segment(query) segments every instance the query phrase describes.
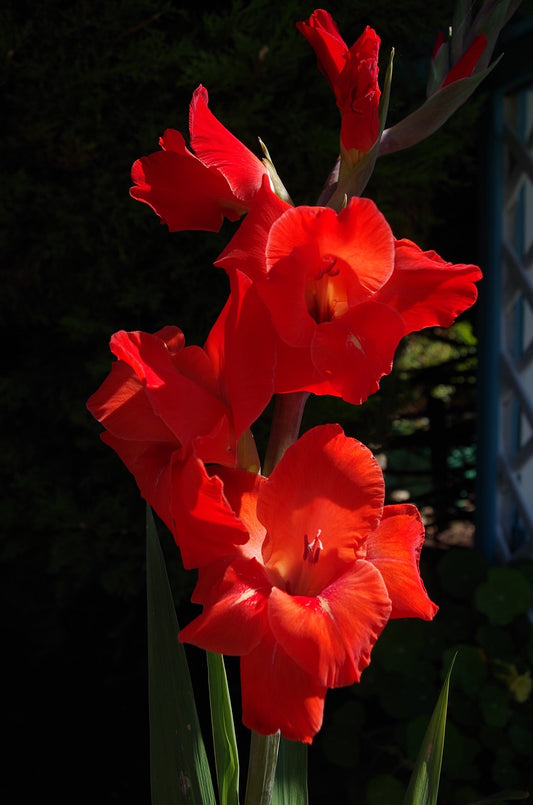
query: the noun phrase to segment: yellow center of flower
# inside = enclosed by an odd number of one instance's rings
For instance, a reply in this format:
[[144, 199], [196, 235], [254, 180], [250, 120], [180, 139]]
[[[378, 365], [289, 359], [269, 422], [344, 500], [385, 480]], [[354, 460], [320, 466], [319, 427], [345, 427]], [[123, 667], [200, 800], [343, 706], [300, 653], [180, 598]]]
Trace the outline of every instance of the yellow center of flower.
[[346, 291], [343, 287], [342, 277], [338, 279], [341, 274], [341, 267], [344, 261], [333, 254], [324, 254], [317, 269], [308, 276], [306, 288], [306, 302], [308, 310], [313, 319], [318, 323], [326, 322], [343, 314], [347, 309]]

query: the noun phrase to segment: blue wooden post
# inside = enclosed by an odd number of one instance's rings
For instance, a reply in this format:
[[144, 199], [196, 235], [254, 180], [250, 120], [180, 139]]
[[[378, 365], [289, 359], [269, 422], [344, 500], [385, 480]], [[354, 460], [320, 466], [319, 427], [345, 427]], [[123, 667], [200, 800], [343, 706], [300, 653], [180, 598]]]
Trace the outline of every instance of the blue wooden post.
[[[533, 15], [527, 15], [517, 25], [509, 28], [503, 44], [504, 58], [493, 75], [486, 125], [480, 237], [481, 262], [484, 273], [479, 302], [479, 348], [476, 523], [476, 546], [490, 563], [506, 561], [516, 555], [533, 555], [533, 376], [531, 370], [533, 343], [526, 325], [533, 315], [533, 243], [529, 243], [533, 226], [533, 164], [531, 140], [533, 129]], [[515, 109], [511, 124], [506, 117], [509, 108]]]
[[475, 539], [477, 548], [481, 551], [489, 563], [494, 563], [496, 549], [498, 460], [500, 353], [502, 228], [501, 223], [501, 213], [503, 206], [503, 94], [498, 92], [493, 94], [487, 119], [485, 166], [485, 185], [482, 189], [481, 232], [481, 245], [480, 252], [484, 278], [481, 284], [478, 308], [479, 322], [477, 470], [476, 519]]

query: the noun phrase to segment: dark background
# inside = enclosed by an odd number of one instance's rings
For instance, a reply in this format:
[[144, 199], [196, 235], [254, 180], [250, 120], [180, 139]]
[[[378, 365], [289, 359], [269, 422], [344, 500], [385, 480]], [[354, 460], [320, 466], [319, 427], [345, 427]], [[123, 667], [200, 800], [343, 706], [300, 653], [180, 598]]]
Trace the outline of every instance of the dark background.
[[[1, 211], [3, 372], [2, 377], [2, 538], [0, 560], [5, 681], [4, 727], [8, 745], [0, 787], [8, 802], [46, 796], [57, 803], [148, 803], [144, 505], [129, 474], [98, 437], [101, 428], [87, 414], [84, 403], [110, 370], [109, 335], [119, 329], [155, 330], [168, 323], [181, 326], [189, 343], [202, 343], [227, 294], [226, 276], [211, 265], [234, 229], [226, 223], [221, 234], [168, 232], [148, 208], [128, 198], [130, 166], [135, 159], [156, 149], [158, 137], [168, 126], [187, 132], [188, 103], [199, 82], [208, 87], [212, 112], [257, 154], [257, 136], [263, 138], [295, 203], [314, 203], [336, 156], [339, 118], [327, 81], [317, 72], [314, 53], [293, 25], [311, 14], [313, 6], [303, 2], [178, 3], [159, 0], [21, 2], [7, 2], [0, 13], [1, 63]], [[357, 410], [335, 400], [310, 400], [304, 425], [335, 421], [389, 458], [390, 489], [408, 487], [414, 503], [424, 506], [434, 544], [454, 520], [472, 521], [472, 458], [463, 451], [474, 443], [475, 340], [468, 316], [460, 328], [405, 347], [403, 361], [377, 396]], [[416, 149], [381, 160], [366, 193], [378, 202], [398, 237], [408, 237], [454, 262], [478, 262], [478, 188], [485, 94], [480, 92], [438, 133]], [[382, 72], [392, 45], [397, 49], [389, 121], [394, 123], [423, 100], [429, 55], [438, 29], [445, 29], [452, 19], [452, 3], [363, 1], [328, 5], [349, 45], [368, 23], [382, 36]], [[179, 569], [179, 556], [164, 529], [160, 529], [181, 620], [192, 616], [187, 599], [195, 579]], [[312, 790], [332, 792], [331, 759], [319, 740], [312, 756]], [[457, 433], [462, 451], [456, 477], [447, 458], [443, 424]], [[355, 774], [349, 762], [334, 772], [341, 801], [348, 801], [345, 787]], [[459, 513], [442, 500], [443, 482], [460, 485], [452, 497], [463, 502]], [[407, 456], [421, 456], [408, 482], [396, 468]], [[196, 677], [203, 678], [201, 656], [190, 653]], [[269, 417], [256, 428], [257, 441], [263, 447]], [[438, 688], [439, 658], [427, 702]], [[398, 775], [405, 780], [408, 763], [401, 761]], [[429, 585], [436, 562], [429, 558]], [[440, 385], [452, 391], [431, 394]], [[399, 443], [401, 435], [417, 441]]]

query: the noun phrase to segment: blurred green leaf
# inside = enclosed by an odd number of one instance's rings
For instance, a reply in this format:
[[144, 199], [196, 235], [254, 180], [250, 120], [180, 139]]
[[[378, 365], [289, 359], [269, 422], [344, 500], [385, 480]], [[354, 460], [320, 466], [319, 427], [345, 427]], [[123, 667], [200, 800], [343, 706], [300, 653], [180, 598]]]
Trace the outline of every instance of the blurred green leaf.
[[492, 726], [499, 727], [504, 727], [510, 719], [512, 714], [508, 705], [509, 697], [507, 690], [500, 686], [490, 683], [482, 687], [479, 701], [482, 713], [486, 723]]
[[359, 765], [360, 751], [360, 741], [362, 733], [362, 727], [365, 717], [365, 711], [363, 705], [356, 701], [346, 701], [342, 706], [335, 710], [331, 716], [330, 721], [322, 736], [322, 746], [329, 763], [342, 768], [355, 768]]
[[451, 663], [438, 700], [423, 740], [404, 801], [404, 805], [436, 805], [439, 786], [443, 752], [450, 677], [455, 660], [455, 656]]
[[487, 615], [491, 624], [503, 626], [509, 624], [516, 616], [526, 612], [531, 603], [531, 588], [521, 572], [508, 567], [489, 568], [487, 582], [479, 586], [475, 594], [475, 603], [478, 610]]
[[272, 805], [308, 805], [307, 772], [307, 746], [302, 743], [290, 741], [282, 737], [280, 741], [272, 801]]
[[529, 726], [523, 723], [518, 722], [511, 725], [508, 731], [510, 742], [515, 751], [526, 756], [530, 756], [533, 745], [533, 733]]
[[510, 789], [515, 786], [516, 782], [519, 778], [517, 773], [516, 756], [512, 748], [502, 741], [501, 745], [497, 750], [494, 758], [491, 773], [492, 780], [495, 786], [501, 789]]
[[223, 657], [221, 655], [207, 652], [209, 688], [213, 739], [220, 805], [239, 805], [239, 762], [232, 709]]
[[462, 599], [469, 599], [474, 588], [484, 579], [486, 567], [483, 558], [477, 553], [468, 549], [455, 548], [445, 554], [439, 564], [437, 571], [444, 591], [450, 594], [453, 598]]
[[150, 764], [152, 805], [216, 805], [209, 766], [199, 724], [185, 650], [177, 638], [179, 628], [165, 565], [151, 509], [147, 506], [147, 577], [150, 752]]
[[479, 780], [479, 771], [477, 766], [476, 759], [481, 750], [479, 743], [472, 735], [456, 726], [451, 720], [449, 714], [446, 730], [446, 752], [443, 758], [442, 775], [447, 781], [451, 780], [474, 781]]
[[479, 694], [480, 689], [487, 677], [487, 665], [482, 650], [476, 646], [460, 644], [444, 652], [444, 658], [445, 662], [451, 662], [456, 655], [454, 670], [454, 679], [456, 684], [470, 696], [476, 698]]
[[484, 623], [476, 631], [476, 640], [490, 659], [496, 659], [503, 660], [512, 658], [514, 654], [514, 647], [512, 638], [508, 631], [503, 628]]
[[383, 805], [385, 802], [388, 805], [402, 805], [405, 790], [403, 785], [391, 775], [385, 774], [371, 779], [368, 784], [366, 790], [366, 805]]

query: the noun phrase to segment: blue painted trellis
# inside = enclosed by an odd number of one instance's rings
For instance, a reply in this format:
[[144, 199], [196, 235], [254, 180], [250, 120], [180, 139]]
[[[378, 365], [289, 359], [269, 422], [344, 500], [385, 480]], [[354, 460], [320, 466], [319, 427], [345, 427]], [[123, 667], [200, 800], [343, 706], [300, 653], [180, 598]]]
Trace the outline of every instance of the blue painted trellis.
[[487, 124], [486, 174], [481, 221], [481, 251], [485, 277], [480, 295], [478, 473], [476, 544], [490, 562], [504, 562], [518, 556], [533, 556], [533, 19], [529, 16], [509, 32], [504, 45], [505, 57], [496, 69]]

